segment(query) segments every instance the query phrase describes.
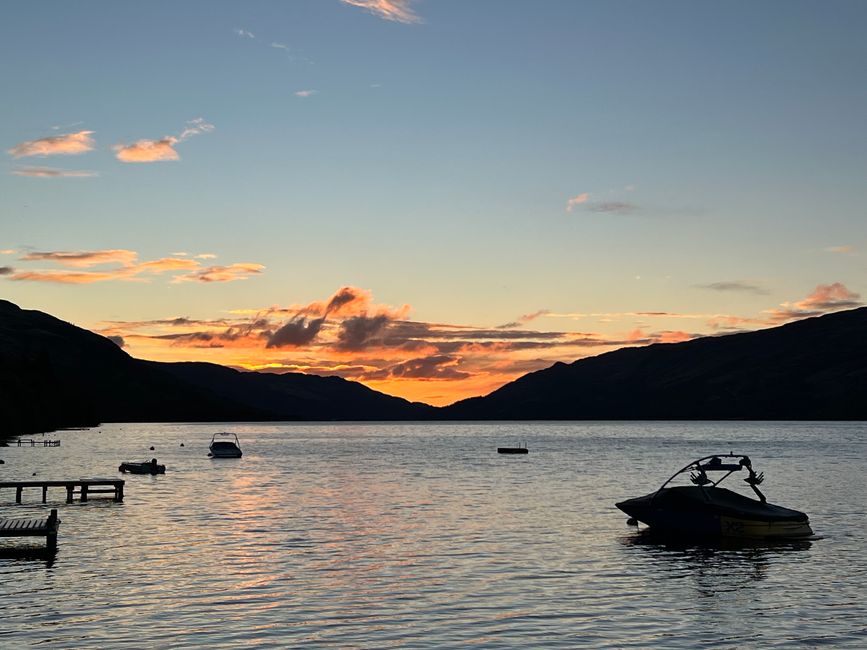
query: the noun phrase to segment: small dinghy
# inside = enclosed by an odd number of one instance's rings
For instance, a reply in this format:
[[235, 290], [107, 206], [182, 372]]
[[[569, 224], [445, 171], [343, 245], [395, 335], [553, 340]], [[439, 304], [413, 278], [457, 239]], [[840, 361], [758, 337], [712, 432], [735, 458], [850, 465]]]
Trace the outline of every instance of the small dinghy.
[[158, 474], [164, 474], [166, 470], [165, 465], [157, 463], [157, 459], [153, 458], [151, 461], [141, 462], [122, 462], [119, 467], [118, 470], [123, 473], [142, 474], [149, 474], [153, 475]]
[[[768, 503], [765, 496], [757, 487], [764, 481], [764, 474], [754, 472], [749, 456], [729, 453], [703, 457], [692, 462], [669, 478], [657, 491], [647, 495], [626, 500], [614, 505], [631, 517], [629, 523], [643, 522], [653, 531], [689, 537], [719, 537], [761, 539], [788, 539], [809, 537], [813, 534], [807, 514], [799, 511]], [[757, 496], [757, 500], [719, 486], [729, 475], [746, 469], [748, 475], [744, 480]], [[676, 478], [688, 472], [691, 485], [667, 487]], [[714, 480], [709, 477], [708, 473], [722, 473], [721, 477]], [[724, 462], [723, 459], [733, 459], [737, 462]]]
[[209, 446], [210, 451], [209, 456], [216, 458], [240, 458], [242, 454], [237, 436], [233, 433], [227, 433], [217, 433], [213, 435], [212, 440]]

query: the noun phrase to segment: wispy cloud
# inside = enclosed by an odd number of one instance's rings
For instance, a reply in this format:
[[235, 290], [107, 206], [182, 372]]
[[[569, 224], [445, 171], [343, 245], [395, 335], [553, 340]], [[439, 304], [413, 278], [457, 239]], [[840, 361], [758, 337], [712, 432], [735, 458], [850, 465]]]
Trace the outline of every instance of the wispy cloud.
[[697, 288], [706, 289], [722, 292], [732, 292], [749, 293], [757, 295], [766, 295], [770, 292], [758, 284], [744, 281], [737, 280], [735, 281], [724, 281], [701, 285], [695, 285]]
[[0, 276], [11, 275], [15, 272], [15, 268], [8, 266], [0, 266]]
[[166, 136], [158, 140], [141, 139], [131, 144], [119, 144], [112, 146], [117, 159], [123, 162], [132, 163], [143, 163], [180, 160], [180, 156], [174, 148], [178, 144], [183, 142], [191, 137], [213, 131], [215, 127], [200, 118], [196, 118], [188, 122], [186, 126], [178, 136]]
[[314, 89], [306, 89], [300, 90], [295, 92], [294, 95], [301, 98], [307, 98], [318, 93], [318, 91]]
[[[90, 251], [32, 251], [21, 256], [19, 260], [26, 263], [39, 262], [48, 262], [59, 265], [61, 269], [18, 269], [6, 274], [9, 280], [66, 284], [88, 284], [115, 280], [148, 282], [148, 276], [167, 274], [175, 274], [171, 282], [228, 282], [245, 279], [261, 272], [266, 267], [255, 263], [237, 263], [226, 266], [203, 267], [200, 260], [182, 256], [175, 256], [143, 261], [139, 261], [137, 252], [126, 249], [107, 249]], [[204, 260], [213, 254], [204, 254]]]
[[584, 192], [568, 199], [566, 205], [566, 212], [572, 212], [578, 209], [596, 213], [629, 214], [635, 212], [640, 208], [636, 204], [624, 201], [591, 201], [591, 196], [589, 192]]
[[215, 129], [214, 125], [206, 122], [203, 118], [199, 117], [188, 121], [186, 126], [178, 137], [178, 142], [182, 142], [193, 136], [211, 132]]
[[836, 254], [855, 254], [855, 248], [850, 245], [842, 245], [840, 246], [835, 246], [827, 247], [823, 250], [826, 252]]
[[11, 171], [14, 175], [39, 178], [86, 178], [98, 176], [98, 172], [83, 170], [63, 170], [54, 168], [40, 167], [19, 167]]
[[404, 23], [418, 23], [422, 22], [420, 17], [411, 8], [411, 0], [340, 0], [345, 4], [360, 7], [375, 15], [386, 20]]
[[509, 329], [521, 326], [543, 316], [550, 314], [550, 310], [544, 309], [531, 313], [524, 314], [514, 321], [499, 326], [499, 329]]
[[632, 213], [638, 210], [638, 206], [633, 203], [622, 201], [603, 201], [601, 202], [591, 202], [586, 204], [586, 209], [599, 213], [628, 214]]
[[89, 284], [99, 282], [115, 280], [130, 280], [134, 274], [130, 269], [123, 268], [110, 271], [99, 272], [95, 271], [46, 270], [26, 271], [18, 271], [8, 278], [14, 281], [28, 281], [61, 284]]
[[573, 211], [577, 206], [587, 203], [589, 197], [589, 193], [585, 192], [568, 199], [566, 206], [566, 211], [569, 212]]
[[270, 45], [271, 48], [279, 49], [283, 50], [287, 52], [289, 51], [289, 49], [288, 45], [282, 43], [276, 42], [271, 42]]
[[251, 32], [242, 28], [237, 28], [233, 30], [239, 37], [252, 39], [256, 39], [256, 36]]
[[185, 282], [214, 283], [229, 282], [239, 280], [245, 280], [254, 275], [259, 274], [265, 269], [264, 265], [253, 263], [235, 263], [227, 266], [213, 266], [193, 271], [187, 274], [175, 276], [172, 282], [176, 283]]
[[93, 150], [95, 144], [91, 136], [94, 131], [80, 131], [75, 133], [49, 137], [23, 142], [8, 150], [9, 154], [16, 158], [34, 156], [69, 155], [81, 154]]
[[68, 267], [74, 267], [85, 268], [99, 265], [117, 263], [127, 266], [133, 265], [139, 255], [134, 251], [123, 249], [107, 249], [92, 251], [51, 251], [47, 252], [33, 251], [22, 255], [20, 261], [50, 261]]
[[396, 379], [445, 380], [462, 380], [470, 377], [471, 373], [459, 370], [457, 366], [461, 363], [460, 357], [445, 355], [433, 355], [400, 362], [376, 371], [366, 373], [366, 379], [383, 379], [387, 378]]

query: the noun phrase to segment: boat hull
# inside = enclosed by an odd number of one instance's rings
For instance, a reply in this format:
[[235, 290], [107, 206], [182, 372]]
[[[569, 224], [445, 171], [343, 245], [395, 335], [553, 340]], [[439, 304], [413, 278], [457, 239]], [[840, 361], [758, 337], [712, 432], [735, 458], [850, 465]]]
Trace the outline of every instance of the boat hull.
[[165, 473], [165, 465], [155, 465], [148, 463], [124, 462], [119, 466], [118, 470], [123, 473], [140, 474], [149, 474], [153, 475]]
[[242, 457], [242, 451], [237, 447], [228, 443], [220, 443], [213, 445], [209, 448], [211, 457], [216, 458], [238, 458]]
[[813, 534], [807, 515], [798, 511], [753, 500], [723, 488], [676, 487], [664, 489], [657, 493], [624, 501], [616, 504], [622, 511], [656, 531], [684, 536], [709, 537], [726, 537], [756, 539], [794, 539], [808, 537]]

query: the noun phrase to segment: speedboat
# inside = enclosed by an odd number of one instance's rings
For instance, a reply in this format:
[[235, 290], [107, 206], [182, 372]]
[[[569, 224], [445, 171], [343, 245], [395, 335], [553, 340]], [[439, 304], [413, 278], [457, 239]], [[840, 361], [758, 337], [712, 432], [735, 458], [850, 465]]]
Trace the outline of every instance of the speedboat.
[[[730, 453], [707, 456], [693, 461], [670, 477], [656, 492], [616, 503], [617, 507], [631, 517], [629, 523], [643, 522], [653, 531], [681, 536], [774, 539], [804, 538], [813, 535], [807, 514], [799, 511], [768, 503], [758, 486], [764, 481], [764, 473], [755, 473], [749, 456]], [[719, 486], [729, 475], [746, 470], [747, 476], [744, 480], [756, 495], [758, 500]], [[668, 485], [687, 472], [692, 485]]]
[[215, 433], [209, 446], [209, 456], [216, 458], [240, 458], [242, 454], [237, 435], [233, 433]]
[[164, 464], [158, 464], [156, 459], [154, 457], [151, 461], [139, 462], [122, 462], [118, 468], [118, 471], [124, 473], [128, 472], [134, 474], [164, 474], [166, 469]]

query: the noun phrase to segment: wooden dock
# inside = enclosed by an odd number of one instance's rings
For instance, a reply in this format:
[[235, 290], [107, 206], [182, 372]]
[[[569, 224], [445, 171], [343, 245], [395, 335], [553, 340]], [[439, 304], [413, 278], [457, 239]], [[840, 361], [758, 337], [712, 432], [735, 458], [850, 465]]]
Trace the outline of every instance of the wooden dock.
[[75, 494], [78, 494], [81, 502], [87, 502], [90, 495], [97, 494], [113, 494], [113, 500], [119, 502], [123, 500], [125, 480], [121, 479], [108, 479], [92, 478], [68, 480], [4, 481], [0, 482], [0, 490], [7, 488], [16, 488], [16, 503], [21, 503], [23, 490], [27, 488], [42, 488], [42, 504], [47, 502], [48, 487], [61, 487], [66, 489], [66, 503], [73, 503]]
[[44, 447], [59, 447], [62, 441], [58, 440], [49, 440], [45, 439], [41, 440], [31, 439], [18, 439], [16, 442], [18, 447], [26, 446], [35, 447], [39, 446]]
[[51, 552], [56, 551], [58, 527], [61, 521], [58, 517], [56, 509], [52, 509], [48, 517], [34, 518], [0, 518], [0, 537], [45, 537], [47, 550]]

